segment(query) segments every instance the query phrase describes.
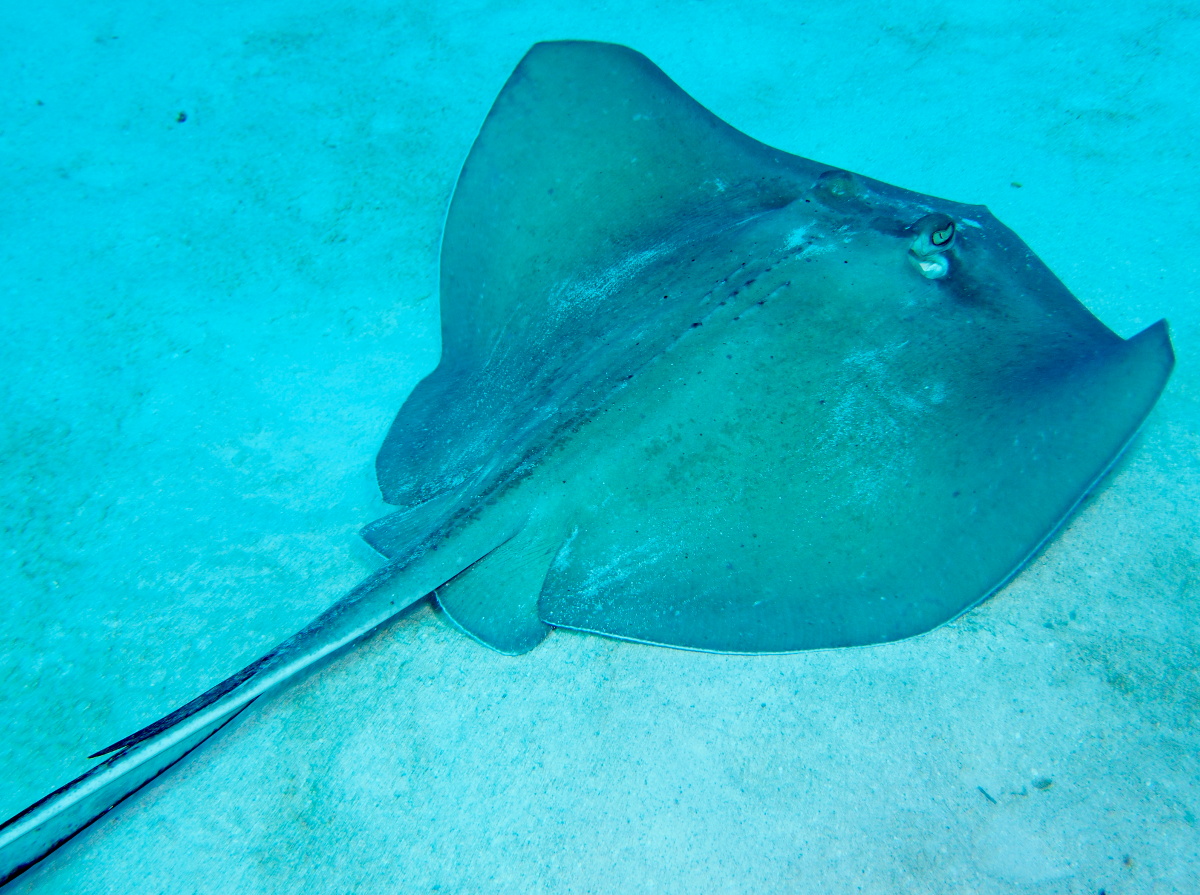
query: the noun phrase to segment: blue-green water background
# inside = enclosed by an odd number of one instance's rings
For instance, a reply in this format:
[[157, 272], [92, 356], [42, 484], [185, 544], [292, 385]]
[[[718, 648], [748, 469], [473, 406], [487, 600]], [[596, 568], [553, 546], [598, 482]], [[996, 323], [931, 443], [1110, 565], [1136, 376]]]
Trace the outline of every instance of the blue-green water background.
[[916, 641], [864, 650], [754, 659], [683, 653], [560, 633], [524, 659], [495, 656], [422, 610], [253, 713], [11, 887], [13, 892], [695, 892], [1200, 892], [1200, 707], [1197, 520], [1200, 513], [1200, 407], [1196, 404], [1199, 5], [1192, 3], [1047, 4], [700, 2], [659, 3], [318, 3], [160, 4], [132, 2], [8, 4], [0, 22], [0, 816], [10, 814], [88, 767], [84, 756], [186, 700], [303, 624], [374, 566], [355, 531], [382, 512], [371, 459], [399, 403], [438, 357], [437, 252], [441, 221], [458, 169], [497, 90], [532, 42], [562, 38], [606, 39], [636, 47], [715, 113], [765, 143], [922, 192], [984, 204], [1018, 232], [1097, 316], [1125, 337], [1167, 316], [1180, 360], [1174, 378], [1119, 472], [1017, 581], [965, 618]]

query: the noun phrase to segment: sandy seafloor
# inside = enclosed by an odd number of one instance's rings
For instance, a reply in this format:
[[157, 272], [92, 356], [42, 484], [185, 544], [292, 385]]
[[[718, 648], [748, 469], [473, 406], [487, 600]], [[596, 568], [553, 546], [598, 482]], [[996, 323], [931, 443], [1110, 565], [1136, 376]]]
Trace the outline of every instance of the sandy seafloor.
[[0, 56], [0, 522], [0, 816], [7, 816], [89, 766], [85, 755], [189, 699], [307, 621], [376, 564], [355, 531], [383, 512], [371, 460], [397, 408], [438, 357], [437, 251], [441, 220], [460, 165], [493, 98], [526, 48], [544, 38], [599, 38], [639, 48], [716, 114], [768, 144], [923, 192], [986, 205], [1025, 239], [1094, 313], [1123, 337], [1168, 317], [1179, 360], [1173, 380], [1121, 467], [1022, 576], [968, 616], [912, 641], [865, 649], [757, 658], [694, 654], [559, 632], [529, 656], [506, 659], [461, 636], [426, 606], [239, 720], [189, 759], [10, 886], [12, 893], [458, 892], [1189, 893], [1200, 892], [1200, 558], [1200, 420], [1196, 363], [1200, 3], [1011, 4], [714, 2], [578, 4], [245, 2], [226, 4], [8, 3]]

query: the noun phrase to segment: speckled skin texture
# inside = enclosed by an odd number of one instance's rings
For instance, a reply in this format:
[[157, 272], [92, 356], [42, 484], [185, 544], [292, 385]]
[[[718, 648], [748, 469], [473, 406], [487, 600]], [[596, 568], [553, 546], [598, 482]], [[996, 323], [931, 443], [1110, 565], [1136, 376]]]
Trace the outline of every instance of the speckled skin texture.
[[370, 463], [398, 405], [437, 358], [437, 248], [443, 213], [460, 164], [500, 83], [533, 41], [577, 36], [635, 45], [723, 119], [764, 142], [917, 190], [989, 205], [1109, 327], [1126, 338], [1165, 315], [1181, 360], [1169, 388], [1119, 471], [1026, 573], [977, 611], [922, 638], [882, 647], [769, 658], [705, 656], [558, 633], [524, 659], [496, 656], [422, 610], [244, 718], [191, 759], [11, 886], [20, 893], [319, 891], [645, 892], [1186, 893], [1198, 890], [1196, 519], [1200, 517], [1200, 425], [1194, 357], [1197, 162], [1193, 156], [1196, 9], [1142, 4], [1096, 16], [1092, 5], [1007, 4], [980, 14], [961, 4], [838, 4], [800, 11], [725, 2], [660, 9], [640, 4], [500, 7], [244, 3], [236, 9], [37, 5], [13, 13], [3, 60], [2, 353], [0, 620], [0, 814], [9, 814], [87, 767], [83, 756], [183, 702], [303, 624], [374, 565], [355, 531], [382, 512]]

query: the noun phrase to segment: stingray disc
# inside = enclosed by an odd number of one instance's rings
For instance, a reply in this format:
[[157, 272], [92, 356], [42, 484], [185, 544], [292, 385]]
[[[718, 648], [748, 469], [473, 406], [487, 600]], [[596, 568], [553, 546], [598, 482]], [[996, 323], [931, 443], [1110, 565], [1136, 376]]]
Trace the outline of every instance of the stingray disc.
[[391, 555], [410, 548], [417, 531], [454, 532], [498, 516], [530, 515], [530, 533], [446, 590], [442, 602], [457, 622], [492, 646], [518, 652], [540, 639], [541, 623], [666, 645], [718, 651], [773, 652], [889, 641], [929, 630], [985, 598], [1027, 562], [1122, 451], [1156, 400], [1174, 363], [1164, 323], [1124, 341], [1093, 317], [1015, 235], [984, 209], [913, 193], [763, 146], [716, 119], [641, 55], [614, 45], [568, 42], [535, 45], [499, 95], [464, 167], [447, 220], [442, 255], [443, 359], [400, 412], [377, 461], [381, 488], [403, 511], [367, 530], [368, 539]]

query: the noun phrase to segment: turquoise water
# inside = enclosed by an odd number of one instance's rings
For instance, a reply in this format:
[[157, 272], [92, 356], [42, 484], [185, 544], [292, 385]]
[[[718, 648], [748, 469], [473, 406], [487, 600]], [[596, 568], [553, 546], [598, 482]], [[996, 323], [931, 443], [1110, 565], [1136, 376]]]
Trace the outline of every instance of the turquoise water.
[[1180, 362], [1165, 396], [1117, 474], [1018, 581], [962, 620], [916, 640], [871, 649], [754, 659], [675, 652], [558, 632], [530, 656], [513, 660], [483, 650], [423, 609], [247, 716], [178, 768], [12, 885], [11, 891], [548, 891], [1188, 892], [1197, 890], [1197, 469], [1194, 101], [1199, 8], [1135, 5], [1097, 17], [1093, 6], [1006, 5], [983, 15], [952, 5], [873, 6], [705, 3], [576, 7], [526, 3], [516, 13], [480, 4], [444, 8], [245, 4], [234, 10], [56, 5], [11, 14], [1, 62], [3, 414], [0, 817], [87, 769], [86, 754], [141, 726], [257, 656], [330, 603], [375, 565], [356, 529], [382, 513], [371, 460], [400, 402], [437, 360], [437, 252], [443, 209], [479, 122], [514, 64], [533, 41], [575, 36], [638, 48], [715, 113], [763, 142], [916, 190], [986, 205], [1026, 240], [1093, 312], [1123, 337], [1167, 316]]

